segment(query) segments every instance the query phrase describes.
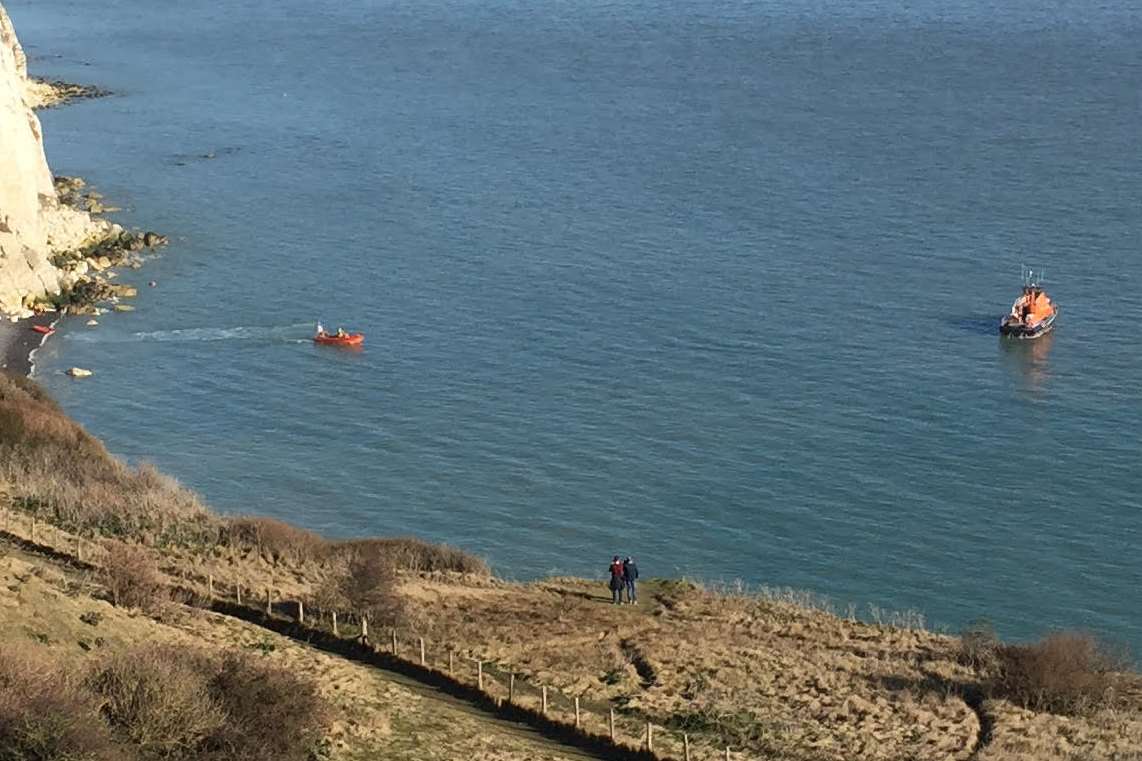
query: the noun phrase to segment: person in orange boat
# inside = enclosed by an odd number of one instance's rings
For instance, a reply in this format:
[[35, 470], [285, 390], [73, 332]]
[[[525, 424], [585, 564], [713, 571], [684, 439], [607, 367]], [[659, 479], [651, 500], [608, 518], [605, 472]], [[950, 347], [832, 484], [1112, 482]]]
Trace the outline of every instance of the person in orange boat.
[[339, 338], [344, 338], [348, 336], [348, 334], [344, 328], [338, 328], [336, 335]]
[[1034, 298], [1031, 286], [1025, 286], [1021, 297], [1013, 306], [1012, 315], [1022, 323], [1026, 323], [1029, 316]]
[[1052, 313], [1052, 306], [1049, 298], [1041, 289], [1035, 288], [1033, 291], [1030, 309], [1029, 318], [1037, 322], [1046, 318]]

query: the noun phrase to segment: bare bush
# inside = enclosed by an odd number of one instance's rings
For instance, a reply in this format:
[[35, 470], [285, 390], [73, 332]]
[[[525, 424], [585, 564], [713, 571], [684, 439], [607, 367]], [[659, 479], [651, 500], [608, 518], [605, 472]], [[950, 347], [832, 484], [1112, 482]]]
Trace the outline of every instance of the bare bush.
[[482, 558], [449, 545], [431, 543], [410, 537], [353, 540], [339, 543], [337, 547], [340, 551], [359, 552], [386, 556], [395, 569], [417, 573], [449, 572], [478, 575], [484, 577], [491, 576], [490, 568]]
[[29, 648], [6, 647], [0, 654], [0, 758], [4, 761], [119, 761], [125, 757], [113, 741], [110, 731], [100, 716], [98, 701], [60, 669]]
[[380, 625], [398, 625], [406, 623], [407, 611], [405, 603], [397, 590], [398, 579], [395, 567], [387, 556], [367, 546], [362, 546], [346, 554], [337, 561], [327, 580], [317, 592], [319, 606], [335, 610], [349, 611], [366, 616], [373, 622]]
[[232, 518], [228, 523], [228, 535], [231, 545], [254, 548], [267, 559], [297, 564], [323, 561], [329, 556], [331, 545], [327, 540], [315, 533], [276, 519], [259, 517]]
[[989, 686], [991, 693], [1032, 710], [1074, 715], [1104, 707], [1112, 700], [1121, 674], [1129, 668], [1128, 658], [1115, 652], [1089, 634], [1069, 632], [1051, 634], [1038, 643], [1000, 646], [998, 650], [998, 669]]
[[103, 576], [113, 604], [120, 607], [137, 608], [149, 613], [159, 613], [169, 600], [169, 593], [153, 557], [144, 550], [119, 543], [111, 543], [103, 571]]
[[991, 623], [985, 620], [981, 619], [972, 622], [961, 634], [960, 645], [957, 655], [958, 660], [963, 664], [984, 673], [992, 673], [998, 665], [999, 650], [1001, 643]]
[[241, 759], [248, 761], [305, 761], [312, 757], [323, 736], [330, 719], [328, 709], [311, 680], [297, 676], [287, 670], [263, 662], [248, 654], [231, 652], [221, 658], [210, 682], [211, 693], [225, 713], [227, 721], [207, 739], [200, 758]]
[[205, 741], [219, 731], [227, 719], [225, 712], [211, 695], [208, 681], [217, 669], [210, 658], [194, 652], [167, 647], [152, 647], [138, 649], [113, 655], [93, 669], [87, 679], [87, 686], [102, 698], [104, 717], [119, 737], [147, 758], [178, 758], [192, 756]]

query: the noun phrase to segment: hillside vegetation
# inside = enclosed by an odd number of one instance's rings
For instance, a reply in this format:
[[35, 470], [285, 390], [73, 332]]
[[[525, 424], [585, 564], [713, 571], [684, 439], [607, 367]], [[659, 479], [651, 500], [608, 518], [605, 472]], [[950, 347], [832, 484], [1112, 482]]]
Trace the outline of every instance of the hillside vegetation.
[[[51, 525], [53, 546], [68, 547], [80, 536], [106, 546], [108, 561], [92, 588], [16, 600], [38, 616], [78, 617], [66, 594], [87, 596], [145, 612], [123, 620], [194, 630], [193, 637], [223, 646], [223, 655], [176, 654], [160, 646], [138, 649], [130, 642], [91, 646], [29, 671], [19, 663], [45, 663], [33, 655], [0, 662], [0, 749], [15, 706], [62, 695], [73, 719], [49, 731], [63, 736], [87, 726], [106, 748], [142, 747], [134, 722], [154, 711], [135, 708], [128, 721], [114, 705], [167, 672], [189, 687], [184, 708], [197, 717], [191, 739], [162, 739], [207, 759], [234, 728], [219, 716], [240, 722], [242, 698], [218, 686], [220, 673], [248, 669], [290, 696], [313, 696], [301, 709], [286, 699], [279, 712], [313, 718], [289, 748], [353, 757], [363, 747], [430, 747], [422, 731], [438, 737], [440, 724], [427, 716], [403, 718], [378, 734], [375, 711], [392, 710], [345, 681], [330, 719], [328, 686], [287, 680], [320, 671], [338, 659], [267, 638], [262, 655], [289, 650], [293, 677], [256, 671], [265, 664], [224, 651], [251, 646], [250, 629], [219, 623], [213, 614], [194, 614], [188, 624], [168, 585], [186, 571], [226, 586], [223, 595], [271, 589], [278, 599], [303, 601], [311, 611], [338, 611], [395, 628], [404, 642], [423, 636], [437, 659], [446, 650], [487, 662], [485, 691], [506, 699], [508, 674], [520, 675], [518, 702], [539, 701], [523, 684], [551, 686], [555, 710], [567, 712], [570, 698], [579, 697], [591, 732], [612, 707], [628, 737], [647, 721], [671, 731], [655, 749], [666, 757], [682, 757], [677, 738], [688, 733], [694, 758], [715, 758], [729, 745], [742, 758], [818, 761], [825, 759], [1142, 759], [1142, 691], [1126, 657], [1084, 633], [1057, 633], [1031, 644], [1001, 643], [983, 623], [958, 637], [926, 631], [916, 615], [861, 622], [797, 593], [715, 589], [681, 581], [655, 580], [643, 585], [640, 606], [613, 607], [601, 582], [560, 578], [518, 585], [495, 579], [484, 562], [460, 550], [411, 539], [330, 540], [280, 521], [254, 517], [228, 518], [211, 513], [187, 490], [148, 467], [130, 468], [116, 460], [29, 380], [0, 375], [0, 490], [9, 513]], [[37, 628], [0, 627], [6, 653], [42, 646]], [[449, 739], [445, 758], [469, 757]], [[351, 711], [360, 717], [351, 728], [335, 717]], [[35, 684], [59, 685], [44, 694]]]

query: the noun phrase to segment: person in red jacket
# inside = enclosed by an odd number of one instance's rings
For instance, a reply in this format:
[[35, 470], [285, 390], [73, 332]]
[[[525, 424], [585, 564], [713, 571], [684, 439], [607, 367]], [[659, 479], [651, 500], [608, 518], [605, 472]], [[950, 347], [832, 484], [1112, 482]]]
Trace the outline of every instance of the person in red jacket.
[[622, 592], [625, 586], [624, 573], [623, 564], [619, 556], [615, 555], [609, 568], [610, 576], [609, 588], [612, 592], [612, 604], [622, 604]]

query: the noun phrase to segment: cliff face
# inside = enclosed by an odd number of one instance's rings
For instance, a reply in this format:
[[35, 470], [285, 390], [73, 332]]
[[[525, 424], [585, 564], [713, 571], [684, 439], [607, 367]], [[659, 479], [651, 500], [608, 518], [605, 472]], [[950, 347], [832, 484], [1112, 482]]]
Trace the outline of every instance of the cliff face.
[[62, 276], [66, 284], [66, 275], [53, 266], [49, 259], [52, 254], [76, 248], [108, 234], [111, 225], [60, 204], [44, 154], [40, 122], [32, 110], [31, 87], [26, 74], [26, 58], [4, 7], [0, 4], [0, 312], [8, 314], [19, 312], [34, 298], [60, 292]]

